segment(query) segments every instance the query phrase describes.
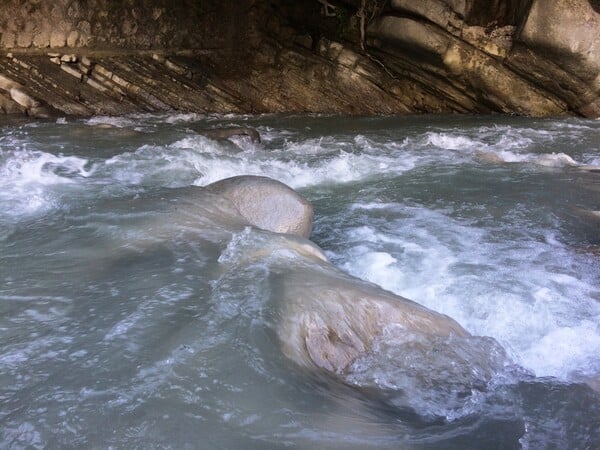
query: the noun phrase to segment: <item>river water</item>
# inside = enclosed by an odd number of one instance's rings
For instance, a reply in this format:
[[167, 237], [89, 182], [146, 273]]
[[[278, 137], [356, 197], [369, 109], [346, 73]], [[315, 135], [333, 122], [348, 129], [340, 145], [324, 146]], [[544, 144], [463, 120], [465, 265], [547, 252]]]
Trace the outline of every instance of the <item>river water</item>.
[[[516, 448], [598, 448], [600, 444], [600, 393], [600, 352], [600, 172], [600, 121], [503, 117], [428, 116], [369, 118], [306, 116], [205, 116], [177, 114], [30, 122], [19, 119], [0, 119], [0, 448], [357, 448], [447, 449]], [[345, 378], [297, 366], [283, 354], [275, 330], [283, 319], [275, 304], [283, 268], [294, 274], [335, 273], [295, 255], [287, 238], [226, 222], [214, 215], [199, 186], [242, 173], [269, 176], [295, 188], [315, 205], [315, 224], [311, 239], [341, 271], [334, 276], [363, 279], [454, 318], [482, 343], [466, 353], [452, 340], [418, 351], [383, 342], [374, 346], [374, 360], [362, 359]], [[258, 145], [243, 136], [219, 143], [200, 136], [198, 130], [224, 126], [254, 126], [264, 138]], [[501, 346], [505, 351], [483, 382], [465, 384], [461, 374], [473, 375], [475, 366]], [[320, 295], [311, 275], [303, 276], [307, 295]]]

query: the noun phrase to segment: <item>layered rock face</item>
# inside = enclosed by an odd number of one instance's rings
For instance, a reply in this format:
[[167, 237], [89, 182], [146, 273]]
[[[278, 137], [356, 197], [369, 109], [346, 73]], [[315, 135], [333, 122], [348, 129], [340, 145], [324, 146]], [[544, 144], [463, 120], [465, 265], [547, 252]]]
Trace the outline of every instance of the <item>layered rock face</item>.
[[392, 0], [390, 13], [375, 20], [368, 29], [376, 53], [399, 71], [406, 70], [420, 72], [420, 81], [438, 91], [440, 96], [454, 99], [458, 109], [490, 111], [535, 115], [550, 115], [570, 111], [596, 118], [600, 112], [600, 15], [589, 0], [484, 1], [480, 0], [428, 0], [417, 2], [406, 0]]
[[0, 110], [7, 112], [20, 112], [35, 116], [64, 115], [123, 114], [135, 111], [223, 111], [242, 112], [247, 104], [242, 99], [233, 99], [212, 84], [206, 68], [199, 63], [198, 54], [218, 55], [216, 60], [241, 61], [240, 53], [247, 51], [246, 45], [252, 46], [252, 28], [238, 26], [248, 19], [252, 1], [224, 2], [217, 0], [181, 0], [174, 2], [163, 0], [128, 0], [121, 2], [106, 0], [60, 0], [49, 2], [34, 0], [8, 0], [0, 4]]
[[118, 114], [139, 111], [246, 112], [314, 112], [360, 114], [384, 114], [426, 112], [447, 113], [512, 113], [538, 116], [568, 114], [600, 117], [600, 3], [596, 0], [329, 0], [280, 0], [204, 1], [182, 0], [178, 2], [130, 0], [115, 3], [107, 0], [61, 0], [54, 2], [11, 0], [0, 4], [0, 110], [36, 116]]

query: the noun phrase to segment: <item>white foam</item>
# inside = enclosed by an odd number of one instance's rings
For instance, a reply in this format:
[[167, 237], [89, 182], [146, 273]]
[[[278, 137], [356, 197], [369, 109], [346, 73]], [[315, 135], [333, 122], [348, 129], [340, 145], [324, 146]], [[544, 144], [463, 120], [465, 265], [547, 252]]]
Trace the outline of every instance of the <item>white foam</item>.
[[[386, 203], [386, 212], [403, 212], [397, 219], [391, 218], [385, 228], [368, 225], [346, 229], [342, 238], [347, 246], [343, 256], [334, 255], [333, 259], [340, 261], [343, 268], [356, 276], [376, 283], [387, 289], [452, 317], [474, 334], [493, 336], [504, 346], [515, 361], [539, 376], [552, 376], [567, 380], [571, 373], [592, 374], [600, 372], [600, 326], [600, 304], [593, 299], [600, 294], [598, 287], [585, 278], [587, 261], [575, 259], [572, 253], [555, 239], [527, 240], [512, 243], [490, 238], [489, 233], [498, 233], [470, 226], [441, 212], [409, 207], [390, 207]], [[377, 202], [349, 206], [350, 211], [360, 209], [360, 214], [377, 213]]]
[[110, 341], [114, 340], [118, 338], [125, 338], [130, 329], [136, 325], [139, 321], [143, 319], [142, 315], [138, 314], [133, 314], [123, 319], [117, 323], [108, 331], [104, 337], [104, 341]]
[[42, 449], [46, 447], [46, 444], [42, 438], [41, 434], [38, 432], [33, 424], [29, 422], [24, 422], [19, 424], [9, 424], [4, 431], [6, 441], [13, 445], [25, 448], [29, 448]]
[[515, 151], [521, 151], [531, 147], [537, 142], [542, 142], [547, 139], [553, 139], [550, 135], [544, 133], [540, 130], [522, 129], [516, 129], [512, 127], [503, 127], [493, 131], [490, 141], [490, 145], [494, 150]]
[[94, 173], [94, 167], [88, 167], [89, 163], [87, 159], [74, 156], [55, 155], [41, 151], [18, 150], [7, 154], [6, 152], [0, 160], [0, 198], [6, 206], [1, 213], [10, 216], [43, 212], [55, 208], [60, 203], [58, 195], [53, 191], [53, 187], [59, 185], [76, 184], [78, 178], [88, 178]]
[[522, 355], [522, 365], [533, 368], [537, 375], [550, 375], [564, 377], [576, 372], [580, 375], [591, 375], [600, 373], [600, 362], [598, 356], [600, 352], [600, 334], [597, 322], [595, 323], [590, 320], [584, 320], [567, 326], [556, 326], [540, 338], [533, 342], [532, 346], [524, 351]]
[[88, 119], [84, 122], [89, 125], [96, 126], [106, 126], [106, 125], [120, 128], [129, 127], [133, 127], [138, 125], [139, 121], [131, 117], [121, 116], [94, 116]]
[[194, 185], [202, 186], [225, 178], [242, 174], [248, 175], [269, 176], [296, 188], [325, 184], [351, 182], [388, 173], [400, 173], [414, 168], [420, 158], [405, 153], [400, 161], [393, 153], [399, 149], [396, 144], [377, 145], [365, 139], [362, 145], [370, 151], [356, 154], [352, 140], [341, 144], [332, 139], [310, 139], [297, 143], [285, 143], [281, 150], [266, 149], [242, 138], [233, 143], [229, 141], [219, 142], [194, 134], [182, 138], [166, 146], [145, 145], [132, 152], [121, 153], [97, 164], [96, 175], [107, 180], [113, 179], [124, 185], [147, 185], [175, 187]]
[[[600, 156], [592, 155], [584, 155], [587, 156], [585, 163], [585, 164], [589, 166], [593, 166], [597, 168], [600, 168]], [[600, 149], [599, 152], [600, 154]]]
[[93, 169], [86, 170], [86, 166], [89, 160], [73, 156], [55, 155], [40, 151], [31, 151], [25, 150], [16, 152], [11, 156], [7, 157], [4, 162], [0, 165], [0, 175], [4, 178], [5, 182], [20, 184], [37, 183], [47, 185], [61, 183], [72, 183], [72, 176], [88, 177], [93, 173]]
[[559, 168], [566, 167], [572, 167], [580, 164], [567, 154], [563, 153], [533, 154], [535, 153], [517, 153], [506, 150], [502, 150], [500, 151], [494, 152], [501, 161], [509, 163], [530, 163], [538, 166]]
[[393, 203], [373, 202], [366, 203], [356, 203], [351, 205], [351, 209], [376, 210], [385, 210], [398, 208], [398, 204]]
[[299, 141], [286, 141], [281, 149], [282, 151], [296, 155], [302, 158], [308, 155], [322, 155], [339, 152], [341, 150], [351, 150], [351, 145], [347, 142], [340, 142], [332, 137], [322, 137], [320, 138], [312, 138]]
[[361, 263], [362, 269], [359, 274], [360, 278], [369, 280], [387, 289], [394, 287], [401, 275], [395, 268], [398, 260], [388, 253], [384, 252], [373, 252], [369, 251], [364, 247], [355, 247], [354, 251], [363, 259]]
[[[190, 186], [198, 173], [196, 162], [208, 156], [203, 156], [204, 150], [203, 145], [195, 150], [188, 150], [184, 148], [173, 147], [171, 149], [153, 145], [145, 145], [133, 152], [126, 152], [107, 159], [98, 171], [104, 178], [117, 180], [119, 183], [133, 185], [147, 185], [173, 187]], [[209, 146], [205, 142], [204, 146]]]
[[479, 138], [474, 138], [460, 133], [440, 132], [426, 132], [421, 140], [417, 139], [412, 144], [425, 149], [433, 146], [434, 148], [452, 152], [450, 156], [455, 162], [459, 162], [465, 155], [471, 155], [480, 161], [496, 163], [527, 163], [543, 167], [556, 168], [573, 167], [581, 164], [564, 152], [541, 153], [534, 147], [542, 143], [550, 143], [556, 138], [555, 133], [546, 130], [522, 129], [510, 127], [481, 127], [478, 131]]
[[500, 161], [510, 163], [514, 163], [527, 162], [531, 158], [531, 154], [524, 154], [516, 153], [512, 151], [508, 150], [500, 150], [491, 153], [496, 154]]
[[199, 121], [206, 116], [202, 114], [192, 113], [178, 113], [180, 114], [175, 114], [167, 116], [164, 120], [164, 122], [171, 124], [186, 123]]
[[229, 177], [241, 174], [269, 176], [285, 183], [294, 188], [299, 188], [321, 184], [345, 183], [360, 180], [380, 174], [384, 171], [399, 173], [413, 167], [412, 161], [405, 161], [393, 164], [391, 160], [387, 163], [385, 158], [380, 158], [364, 154], [360, 155], [344, 152], [340, 152], [334, 156], [314, 161], [300, 162], [290, 161], [285, 158], [275, 160], [267, 158], [263, 155], [254, 155], [250, 158], [246, 155], [232, 156], [227, 159], [221, 159], [215, 160], [204, 158], [195, 161], [195, 166], [202, 175], [195, 180], [194, 185], [205, 185]]
[[441, 132], [429, 132], [425, 134], [424, 145], [431, 145], [442, 149], [453, 150], [465, 150], [486, 146], [482, 142], [460, 134], [456, 134]]
[[257, 129], [261, 137], [261, 141], [266, 143], [274, 141], [284, 141], [287, 145], [287, 143], [292, 137], [297, 136], [297, 133], [290, 130], [281, 129], [277, 129], [270, 126], [258, 126]]

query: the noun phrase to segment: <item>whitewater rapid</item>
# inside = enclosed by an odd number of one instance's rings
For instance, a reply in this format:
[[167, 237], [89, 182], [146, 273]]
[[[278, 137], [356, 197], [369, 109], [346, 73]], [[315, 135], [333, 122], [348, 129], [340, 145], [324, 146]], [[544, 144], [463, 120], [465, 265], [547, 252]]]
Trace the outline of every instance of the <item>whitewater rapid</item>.
[[[240, 174], [272, 177], [298, 190], [316, 206], [313, 238], [332, 263], [348, 273], [449, 316], [473, 334], [496, 339], [525, 376], [571, 385], [600, 378], [600, 324], [599, 204], [600, 122], [576, 119], [456, 118], [339, 118], [312, 116], [207, 116], [178, 114], [60, 119], [55, 122], [6, 122], [0, 140], [0, 262], [3, 341], [8, 343], [0, 352], [1, 376], [15, 387], [1, 396], [13, 405], [1, 417], [14, 440], [41, 447], [48, 443], [33, 409], [27, 419], [17, 419], [20, 399], [52, 412], [51, 402], [84, 402], [87, 418], [96, 407], [123, 412], [149, 407], [156, 388], [162, 402], [172, 402], [171, 418], [176, 416], [179, 388], [187, 409], [214, 387], [215, 401], [199, 415], [206, 424], [230, 424], [235, 430], [257, 427], [252, 439], [267, 435], [271, 425], [282, 440], [319, 442], [319, 419], [303, 422], [293, 406], [280, 401], [298, 426], [288, 435], [276, 419], [263, 412], [249, 413], [263, 396], [273, 394], [262, 384], [269, 380], [278, 385], [276, 399], [299, 393], [286, 393], [289, 373], [263, 357], [274, 352], [263, 330], [262, 305], [253, 301], [273, 290], [267, 268], [257, 265], [226, 280], [221, 272], [233, 247], [219, 247], [208, 233], [197, 244], [188, 240], [185, 229], [168, 244], [153, 236], [166, 203], [177, 201], [178, 192]], [[198, 129], [239, 125], [257, 127], [263, 142], [257, 145], [244, 136], [217, 142], [198, 135]], [[69, 381], [75, 394], [52, 386], [70, 364], [86, 376], [97, 364], [106, 364], [98, 376], [119, 380], [117, 384]], [[231, 358], [218, 359], [232, 344], [255, 372], [248, 383], [219, 375], [235, 371]], [[345, 443], [357, 445], [393, 443], [374, 437], [373, 416], [361, 409], [359, 422], [368, 430], [363, 442], [356, 436]], [[488, 401], [475, 399], [460, 412], [447, 411], [448, 420], [467, 417]], [[323, 413], [335, 442], [349, 425]], [[48, 403], [28, 393], [36, 381], [49, 386]], [[394, 384], [393, 374], [381, 373], [374, 378], [383, 389]], [[530, 434], [532, 442], [549, 430], [536, 422]], [[110, 353], [117, 347], [127, 362], [121, 369]], [[236, 321], [240, 316], [253, 334], [245, 336]], [[201, 319], [202, 338], [187, 324]], [[156, 334], [156, 354], [143, 339]], [[54, 364], [59, 368], [45, 375], [45, 366]], [[571, 409], [568, 414], [585, 414], [585, 410]], [[381, 346], [381, 355], [395, 352]], [[190, 385], [176, 385], [180, 376]]]
[[[468, 131], [432, 130], [394, 139], [376, 133], [310, 137], [296, 130], [277, 129], [266, 125], [257, 127], [265, 143], [254, 144], [242, 136], [230, 141], [216, 142], [196, 134], [186, 124], [199, 120], [198, 114], [169, 116], [165, 123], [180, 125], [179, 132], [159, 142], [122, 151], [117, 140], [143, 134], [151, 142], [163, 122], [152, 116], [134, 116], [127, 118], [95, 117], [84, 122], [61, 120], [54, 127], [77, 127], [71, 134], [89, 128], [102, 144], [110, 140], [106, 158], [91, 157], [68, 147], [67, 143], [43, 141], [49, 125], [26, 124], [0, 140], [0, 196], [3, 206], [0, 216], [8, 226], [16, 220], [68, 208], [73, 198], [101, 195], [107, 197], [126, 191], [134, 192], [163, 187], [201, 186], [238, 174], [269, 176], [300, 190], [320, 189], [394, 177], [440, 165], [451, 167], [470, 166], [487, 170], [511, 170], [517, 174], [552, 170], [558, 176], [561, 171], [600, 164], [598, 143], [573, 156], [545, 148], [567, 150], [562, 141], [575, 140], [598, 125], [587, 122], [550, 123], [545, 130], [508, 125], [480, 126]], [[600, 344], [597, 272], [594, 258], [576, 252], [557, 237], [551, 223], [543, 226], [525, 222], [525, 228], [515, 231], [501, 217], [483, 227], [469, 219], [454, 216], [451, 204], [429, 210], [405, 201], [381, 202], [376, 192], [368, 192], [361, 198], [356, 198], [334, 217], [320, 219], [328, 224], [342, 220], [364, 222], [336, 232], [347, 248], [330, 256], [348, 272], [456, 318], [474, 334], [493, 336], [506, 346], [515, 360], [538, 375], [568, 379], [572, 373], [600, 374]], [[526, 203], [503, 212], [516, 217], [528, 214]], [[496, 239], [497, 232], [504, 233], [512, 239]], [[385, 211], [385, 224], [377, 219]], [[44, 127], [38, 138], [34, 132]]]

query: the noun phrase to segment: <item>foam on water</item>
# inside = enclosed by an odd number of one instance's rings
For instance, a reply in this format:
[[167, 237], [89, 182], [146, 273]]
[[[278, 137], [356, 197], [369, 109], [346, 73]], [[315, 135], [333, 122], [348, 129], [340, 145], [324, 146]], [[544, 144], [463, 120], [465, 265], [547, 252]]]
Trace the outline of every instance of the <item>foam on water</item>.
[[416, 409], [422, 416], [443, 417], [452, 420], [472, 414], [481, 409], [484, 405], [486, 387], [498, 373], [504, 373], [507, 364], [505, 352], [493, 339], [482, 337], [454, 337], [439, 339], [424, 339], [416, 333], [412, 336], [405, 330], [401, 330], [402, 339], [395, 338], [393, 331], [385, 330], [383, 334], [374, 344], [374, 351], [357, 359], [352, 365], [346, 378], [351, 383], [361, 386], [373, 385], [397, 393], [391, 401], [398, 406], [404, 405]]
[[422, 142], [422, 146], [432, 146], [447, 150], [465, 150], [473, 147], [486, 146], [486, 144], [476, 139], [473, 139], [467, 136], [452, 133], [438, 132], [430, 132], [426, 133]]
[[0, 198], [5, 204], [1, 214], [8, 215], [26, 215], [43, 212], [56, 207], [60, 202], [59, 197], [54, 190], [54, 186], [77, 183], [77, 179], [86, 178], [93, 175], [94, 170], [87, 159], [73, 156], [56, 155], [36, 150], [21, 149], [13, 151], [0, 150]]
[[175, 142], [169, 147], [187, 152], [187, 162], [192, 165], [198, 176], [194, 181], [194, 185], [205, 185], [229, 177], [241, 174], [267, 176], [274, 178], [296, 188], [302, 188], [319, 184], [342, 183], [359, 180], [383, 172], [400, 173], [415, 166], [411, 159], [399, 162], [390, 157], [365, 153], [357, 153], [333, 148], [334, 141], [312, 141], [288, 144], [281, 151], [275, 152], [247, 144], [244, 151], [237, 153], [232, 152], [230, 148], [201, 137], [192, 137]]
[[93, 173], [93, 169], [85, 169], [88, 164], [88, 160], [74, 156], [55, 155], [40, 151], [19, 151], [6, 159], [0, 168], [0, 175], [7, 178], [10, 183], [21, 184], [37, 183], [47, 185], [73, 182], [73, 177], [88, 177]]
[[573, 167], [585, 164], [594, 164], [594, 159], [586, 158], [582, 161], [576, 161], [569, 155], [563, 152], [551, 152], [547, 153], [531, 152], [545, 145], [551, 146], [558, 133], [551, 132], [546, 130], [518, 129], [511, 127], [482, 127], [477, 130], [477, 138], [459, 133], [439, 132], [426, 132], [422, 139], [417, 139], [409, 144], [428, 150], [436, 149], [444, 151], [453, 163], [472, 161], [497, 164], [508, 163], [527, 163], [538, 166], [556, 168]]
[[139, 118], [119, 116], [118, 117], [112, 116], [94, 116], [86, 120], [87, 125], [98, 126], [112, 126], [120, 128], [129, 127], [133, 127], [138, 126], [140, 122]]
[[171, 124], [187, 123], [192, 122], [196, 122], [204, 118], [206, 116], [201, 114], [193, 113], [181, 113], [167, 116], [164, 120], [164, 122]]
[[[388, 203], [386, 210], [402, 211], [402, 217], [392, 220], [384, 229], [365, 226], [348, 228], [343, 235], [349, 247], [343, 256], [337, 256], [346, 270], [358, 277], [367, 279], [397, 293], [453, 317], [474, 334], [495, 337], [508, 349], [515, 361], [539, 376], [553, 376], [565, 380], [578, 373], [593, 375], [600, 372], [600, 328], [600, 304], [595, 300], [600, 294], [592, 279], [585, 278], [594, 261], [584, 255], [574, 255], [570, 249], [551, 237], [544, 240], [524, 239], [517, 243], [498, 241], [493, 237], [497, 230], [483, 230], [439, 212], [398, 205], [391, 208]], [[351, 210], [377, 211], [376, 202], [353, 204]]]
[[145, 145], [133, 152], [126, 152], [107, 159], [99, 169], [99, 174], [108, 179], [113, 179], [123, 184], [130, 185], [175, 187], [189, 186], [197, 174], [195, 163], [201, 156], [203, 148], [198, 148], [195, 152], [176, 148], [171, 152], [161, 146], [151, 145]]
[[[396, 140], [383, 140], [360, 134], [346, 137], [303, 138], [297, 131], [260, 126], [264, 144], [254, 144], [243, 138], [234, 138], [234, 142], [216, 142], [185, 130], [184, 137], [165, 144], [146, 144], [131, 152], [122, 152], [103, 161], [95, 161], [93, 167], [86, 158], [59, 155], [38, 151], [25, 151], [3, 159], [1, 169], [9, 186], [27, 186], [28, 201], [20, 202], [32, 211], [44, 211], [57, 207], [44, 185], [73, 182], [76, 177], [92, 178], [105, 185], [115, 182], [122, 185], [149, 187], [153, 186], [180, 187], [190, 185], [205, 185], [223, 178], [243, 174], [271, 176], [295, 188], [304, 188], [324, 184], [354, 182], [374, 177], [397, 175], [417, 167], [438, 163], [453, 164], [475, 162], [494, 163], [528, 163], [540, 166], [556, 168], [598, 163], [597, 155], [592, 154], [579, 161], [564, 153], [543, 153], [531, 152], [534, 140], [552, 142], [556, 134], [543, 130], [521, 129], [503, 126], [477, 128], [477, 136], [454, 131], [430, 131]], [[150, 115], [137, 115], [126, 117], [113, 117], [97, 116], [85, 121], [86, 124], [123, 128], [154, 129], [162, 122], [173, 125], [193, 123], [203, 118], [193, 114], [177, 114], [158, 118]], [[5, 192], [5, 197], [21, 198], [18, 192], [12, 194]]]

